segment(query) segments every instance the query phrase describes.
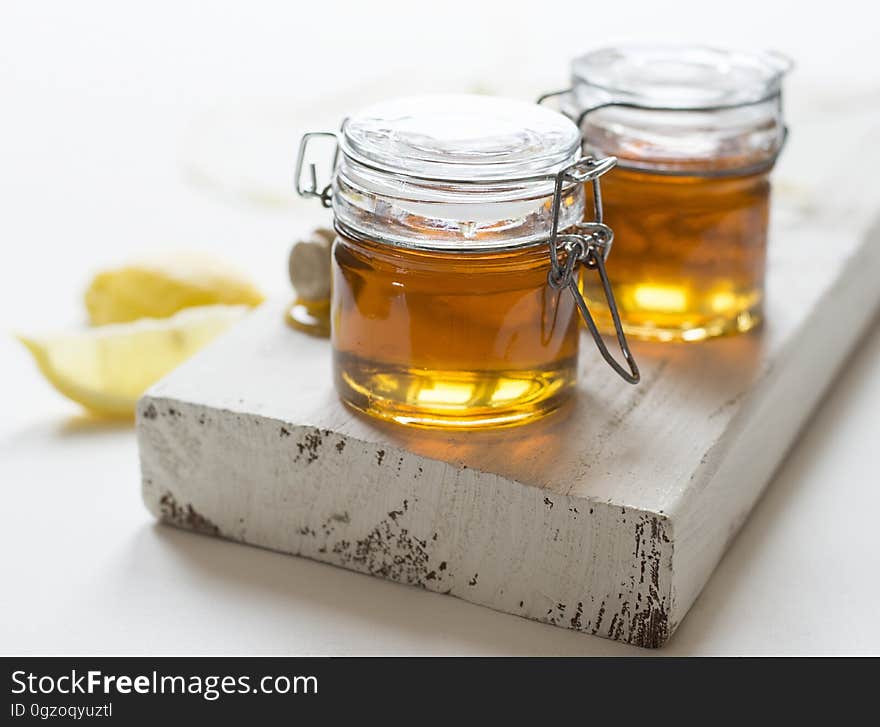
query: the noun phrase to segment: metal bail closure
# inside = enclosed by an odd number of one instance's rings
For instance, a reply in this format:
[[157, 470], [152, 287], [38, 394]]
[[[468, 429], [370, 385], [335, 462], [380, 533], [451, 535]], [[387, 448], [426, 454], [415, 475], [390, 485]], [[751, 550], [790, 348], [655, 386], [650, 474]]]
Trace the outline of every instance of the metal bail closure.
[[[757, 99], [729, 104], [694, 106], [669, 106], [632, 102], [613, 98], [584, 108], [577, 117], [572, 119], [578, 128], [582, 129], [583, 123], [590, 114], [609, 108], [619, 108], [646, 111], [685, 113], [699, 113], [728, 111], [760, 105], [778, 99], [782, 105], [782, 90], [778, 89]], [[789, 135], [788, 125], [782, 125], [781, 138], [777, 149], [769, 159], [745, 166], [732, 169], [704, 170], [699, 172], [699, 177], [718, 178], [749, 175], [765, 171], [773, 167], [784, 149]], [[544, 93], [535, 101], [539, 105], [544, 105], [548, 100], [573, 96], [575, 90], [572, 86], [565, 89]], [[653, 170], [652, 173], [667, 176], [679, 176], [694, 175], [694, 170]]]
[[[628, 383], [635, 384], [640, 381], [639, 369], [627, 343], [605, 265], [613, 240], [613, 231], [604, 222], [599, 177], [611, 169], [617, 162], [616, 158], [610, 157], [598, 160], [591, 157], [587, 157], [557, 173], [551, 211], [552, 224], [549, 245], [551, 269], [548, 275], [548, 283], [554, 290], [568, 287], [601, 355], [616, 373]], [[578, 263], [598, 272], [615, 328], [618, 344], [629, 370], [625, 368], [612, 356], [599, 332], [578, 286], [576, 271]], [[574, 233], [559, 233], [558, 226], [563, 189], [566, 184], [583, 183], [590, 180], [593, 193], [594, 221], [573, 225]], [[560, 261], [559, 248], [564, 252], [564, 260]]]
[[328, 137], [334, 139], [334, 150], [330, 170], [331, 178], [337, 164], [339, 151], [338, 138], [336, 132], [309, 132], [304, 134], [300, 142], [297, 158], [295, 176], [295, 187], [298, 195], [302, 197], [314, 197], [319, 199], [326, 209], [332, 206], [332, 182], [327, 183], [319, 192], [318, 187], [316, 163], [309, 163], [309, 173], [310, 179], [307, 187], [303, 185], [303, 169], [305, 165], [306, 153], [310, 142], [317, 137]]

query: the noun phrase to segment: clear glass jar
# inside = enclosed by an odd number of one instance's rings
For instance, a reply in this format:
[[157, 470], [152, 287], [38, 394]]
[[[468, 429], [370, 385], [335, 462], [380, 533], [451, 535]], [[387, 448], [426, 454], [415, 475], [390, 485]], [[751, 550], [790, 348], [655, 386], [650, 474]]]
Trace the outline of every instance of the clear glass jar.
[[[614, 263], [611, 270], [624, 329], [629, 334], [645, 339], [694, 341], [749, 330], [761, 322], [770, 192], [769, 175], [786, 136], [781, 100], [781, 82], [791, 62], [771, 53], [743, 53], [699, 47], [626, 46], [594, 51], [572, 61], [572, 88], [563, 98], [563, 111], [580, 125], [586, 153], [617, 156], [619, 165], [603, 182], [606, 221], [616, 232]], [[593, 306], [601, 330], [612, 331], [613, 320], [595, 283], [586, 280], [583, 294]]]
[[[551, 270], [570, 271], [571, 237], [559, 233], [584, 219], [584, 179], [572, 170], [582, 166], [579, 131], [566, 116], [532, 104], [480, 96], [436, 95], [401, 99], [378, 104], [347, 118], [340, 131], [331, 184], [318, 193], [313, 165], [311, 187], [300, 187], [308, 137], [301, 147], [297, 176], [299, 193], [321, 197], [333, 210], [337, 235], [332, 254], [331, 336], [336, 387], [343, 402], [364, 413], [403, 424], [442, 427], [495, 427], [528, 422], [557, 408], [570, 395], [577, 377], [578, 335], [576, 299], [549, 277]], [[547, 242], [561, 247], [551, 260]]]

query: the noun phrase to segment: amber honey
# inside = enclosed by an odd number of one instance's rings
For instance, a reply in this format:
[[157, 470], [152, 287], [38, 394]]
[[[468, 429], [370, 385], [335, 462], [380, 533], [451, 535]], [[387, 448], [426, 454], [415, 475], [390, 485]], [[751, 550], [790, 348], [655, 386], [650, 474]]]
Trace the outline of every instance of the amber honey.
[[[642, 338], [665, 341], [693, 341], [751, 329], [761, 321], [770, 187], [766, 172], [742, 177], [675, 176], [618, 168], [603, 178], [602, 188], [606, 222], [615, 232], [613, 251], [607, 265], [626, 334]], [[603, 332], [613, 333], [613, 325], [597, 276], [584, 275], [584, 294]]]
[[342, 400], [354, 408], [380, 418], [410, 425], [459, 427], [502, 426], [526, 422], [557, 408], [576, 382], [578, 346], [577, 314], [572, 297], [546, 285], [549, 266], [546, 245], [480, 252], [414, 250], [339, 237], [333, 248], [332, 337], [336, 384]]

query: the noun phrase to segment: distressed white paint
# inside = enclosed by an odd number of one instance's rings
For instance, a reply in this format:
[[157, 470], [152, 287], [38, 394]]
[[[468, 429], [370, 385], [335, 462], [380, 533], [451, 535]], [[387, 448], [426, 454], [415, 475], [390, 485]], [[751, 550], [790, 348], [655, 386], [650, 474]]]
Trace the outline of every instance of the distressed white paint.
[[774, 221], [768, 278], [767, 325], [754, 334], [696, 345], [634, 344], [644, 377], [638, 388], [619, 382], [584, 339], [580, 388], [569, 416], [518, 430], [452, 436], [380, 426], [352, 415], [338, 403], [332, 389], [328, 345], [285, 328], [280, 305], [269, 304], [152, 389], [139, 405], [138, 426], [145, 503], [157, 516], [188, 527], [449, 593], [496, 609], [645, 646], [660, 646], [683, 618], [809, 414], [876, 309], [880, 292], [880, 234], [873, 224], [876, 205], [867, 183], [878, 163], [876, 145], [862, 145], [863, 154], [843, 168], [835, 155], [816, 159], [808, 136], [791, 164], [802, 208], [789, 207]]

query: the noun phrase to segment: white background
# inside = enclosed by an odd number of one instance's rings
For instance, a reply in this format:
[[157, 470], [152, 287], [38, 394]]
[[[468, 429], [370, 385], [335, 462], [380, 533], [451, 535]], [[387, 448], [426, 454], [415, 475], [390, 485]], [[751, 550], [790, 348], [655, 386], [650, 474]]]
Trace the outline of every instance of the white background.
[[[136, 446], [130, 426], [91, 421], [47, 387], [9, 332], [78, 325], [83, 319], [81, 295], [92, 271], [157, 247], [213, 250], [250, 272], [270, 294], [288, 295], [284, 267], [289, 242], [321, 216], [289, 193], [290, 172], [298, 135], [307, 128], [329, 128], [346, 109], [382, 95], [448, 89], [502, 92], [528, 97], [565, 84], [570, 56], [598, 45], [627, 41], [688, 41], [783, 50], [798, 61], [790, 95], [796, 107], [830, 106], [845, 114], [880, 105], [880, 61], [873, 10], [864, 2], [809, 3], [737, 2], [472, 2], [190, 3], [5, 2], [0, 8], [0, 400], [0, 651], [8, 653], [477, 653], [620, 654], [644, 652], [622, 645], [544, 626], [449, 599], [324, 566], [155, 526], [140, 502]], [[880, 399], [880, 328], [874, 325], [665, 653], [879, 653], [876, 513], [880, 511], [877, 434]], [[835, 153], [832, 139], [819, 153]]]

